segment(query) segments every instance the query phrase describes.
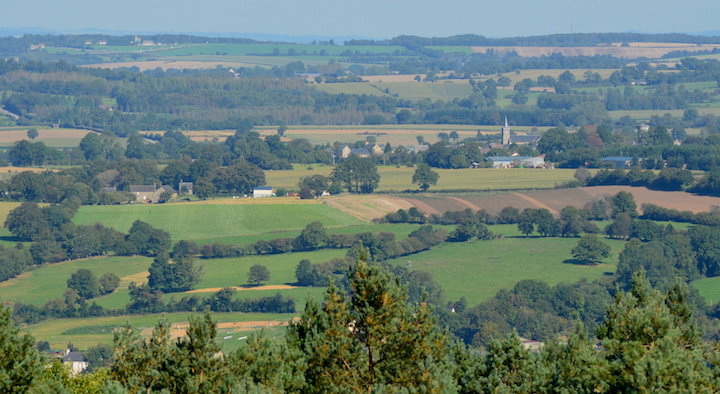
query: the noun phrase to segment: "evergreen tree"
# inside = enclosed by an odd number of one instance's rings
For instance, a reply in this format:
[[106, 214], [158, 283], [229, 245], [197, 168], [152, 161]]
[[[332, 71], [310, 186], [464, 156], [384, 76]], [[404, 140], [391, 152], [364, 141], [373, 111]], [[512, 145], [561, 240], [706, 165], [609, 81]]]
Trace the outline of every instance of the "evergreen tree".
[[44, 370], [44, 364], [41, 356], [34, 346], [35, 342], [33, 338], [26, 334], [21, 336], [18, 329], [12, 323], [10, 309], [0, 305], [0, 392], [7, 393], [23, 393], [31, 391]]
[[703, 345], [686, 302], [687, 296], [687, 288], [680, 285], [674, 286], [666, 298], [652, 288], [641, 271], [634, 276], [632, 286], [629, 292], [620, 292], [616, 295], [615, 302], [608, 309], [607, 317], [604, 323], [598, 327], [597, 334], [604, 348], [603, 355], [609, 364], [609, 392], [709, 392], [716, 391], [716, 385], [707, 360], [704, 356]]
[[376, 265], [367, 263], [369, 252], [361, 247], [357, 261], [348, 271], [349, 291], [347, 295], [331, 282], [322, 305], [309, 301], [300, 322], [288, 329], [289, 348], [301, 350], [307, 362], [305, 377], [308, 392], [338, 389], [354, 391], [393, 391], [402, 388], [415, 388], [422, 391], [441, 392], [454, 390], [448, 343], [444, 335], [438, 332], [426, 302], [410, 308], [406, 301], [406, 292], [397, 279]]

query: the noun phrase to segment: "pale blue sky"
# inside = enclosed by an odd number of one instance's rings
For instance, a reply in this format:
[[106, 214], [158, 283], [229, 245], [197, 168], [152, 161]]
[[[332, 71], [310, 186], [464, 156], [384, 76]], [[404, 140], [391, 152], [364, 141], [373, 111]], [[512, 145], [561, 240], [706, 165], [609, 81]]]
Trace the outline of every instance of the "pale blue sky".
[[511, 1], [453, 0], [438, 1], [414, 0], [370, 0], [360, 1], [338, 0], [206, 0], [202, 1], [132, 0], [119, 1], [91, 0], [5, 0], [0, 12], [0, 28], [37, 27], [55, 31], [71, 32], [86, 29], [98, 29], [127, 32], [212, 33], [260, 33], [297, 36], [312, 35], [331, 37], [361, 36], [372, 38], [389, 38], [404, 34], [431, 37], [442, 37], [459, 34], [476, 34], [492, 37], [524, 36], [576, 32], [678, 32], [691, 33], [720, 30], [720, 0], [608, 0], [600, 1], [578, 0], [519, 0]]

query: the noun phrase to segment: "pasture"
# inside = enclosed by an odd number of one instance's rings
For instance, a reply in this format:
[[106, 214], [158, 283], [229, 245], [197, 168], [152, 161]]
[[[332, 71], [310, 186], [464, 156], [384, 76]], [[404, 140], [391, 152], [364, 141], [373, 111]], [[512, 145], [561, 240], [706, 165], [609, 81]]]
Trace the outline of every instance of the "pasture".
[[24, 273], [17, 277], [4, 282], [0, 282], [0, 299], [21, 302], [41, 306], [51, 299], [60, 298], [67, 289], [67, 279], [79, 269], [88, 269], [94, 273], [97, 278], [106, 273], [114, 273], [121, 278], [119, 288], [126, 289], [131, 281], [130, 277], [139, 273], [146, 271], [153, 259], [145, 257], [114, 257], [101, 257], [69, 261], [53, 264], [49, 264]]
[[[584, 278], [593, 280], [615, 272], [618, 254], [624, 248], [624, 242], [606, 239], [602, 240], [613, 247], [613, 254], [600, 265], [577, 265], [563, 262], [572, 258], [570, 251], [578, 243], [578, 238], [535, 238], [507, 237], [490, 241], [473, 241], [465, 243], [446, 243], [425, 252], [392, 260], [391, 263], [404, 265], [411, 269], [416, 269], [429, 272], [442, 287], [448, 300], [458, 300], [461, 296], [465, 297], [471, 306], [493, 297], [500, 289], [511, 289], [519, 280], [530, 279], [545, 281], [551, 286], [563, 282], [571, 283]], [[491, 226], [491, 231], [496, 231], [495, 226]]]
[[122, 232], [127, 232], [135, 220], [140, 220], [169, 232], [173, 240], [211, 240], [217, 237], [225, 237], [233, 235], [247, 235], [277, 231], [300, 230], [313, 221], [319, 221], [328, 226], [342, 226], [362, 223], [362, 221], [330, 208], [315, 200], [304, 200], [285, 198], [274, 198], [269, 201], [261, 201], [241, 198], [237, 199], [210, 200], [197, 202], [154, 205], [139, 204], [116, 206], [82, 206], [73, 220], [76, 224], [92, 224], [98, 222]]

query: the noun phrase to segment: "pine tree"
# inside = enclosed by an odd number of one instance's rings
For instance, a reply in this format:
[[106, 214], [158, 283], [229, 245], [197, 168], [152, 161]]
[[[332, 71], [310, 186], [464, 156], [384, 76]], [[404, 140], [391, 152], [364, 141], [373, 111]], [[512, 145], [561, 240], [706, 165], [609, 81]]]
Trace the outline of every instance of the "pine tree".
[[19, 335], [19, 331], [12, 323], [10, 309], [0, 305], [0, 392], [7, 393], [24, 393], [30, 391], [42, 374], [44, 367], [42, 357], [34, 346], [34, 339], [28, 335]]
[[348, 271], [349, 291], [347, 295], [331, 282], [322, 305], [309, 301], [300, 322], [289, 329], [288, 342], [291, 349], [298, 349], [304, 354], [307, 364], [305, 376], [308, 391], [313, 392], [338, 388], [358, 392], [375, 390], [392, 391], [401, 388], [412, 388], [427, 392], [447, 392], [455, 389], [449, 357], [449, 346], [446, 337], [437, 330], [427, 304], [423, 302], [415, 306], [408, 305], [406, 291], [390, 273], [374, 264], [368, 264], [369, 252], [362, 247], [358, 253], [358, 260]]
[[610, 366], [610, 391], [675, 392], [707, 392], [716, 391], [712, 375], [703, 351], [704, 347], [686, 302], [687, 290], [680, 285], [674, 286], [666, 298], [651, 288], [642, 271], [634, 275], [630, 292], [619, 292], [616, 296], [615, 303], [609, 307], [607, 317], [604, 323], [598, 327], [597, 334], [604, 348], [603, 354]]

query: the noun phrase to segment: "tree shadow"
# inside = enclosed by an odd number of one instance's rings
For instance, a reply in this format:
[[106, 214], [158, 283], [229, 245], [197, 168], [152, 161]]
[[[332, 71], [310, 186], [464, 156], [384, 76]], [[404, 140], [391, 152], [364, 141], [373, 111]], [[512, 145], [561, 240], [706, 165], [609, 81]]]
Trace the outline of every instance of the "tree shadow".
[[585, 266], [594, 266], [598, 265], [598, 262], [585, 260], [576, 259], [572, 258], [573, 259], [567, 259], [562, 262], [565, 264], [569, 264]]
[[23, 242], [21, 238], [14, 236], [8, 235], [10, 236], [0, 236], [0, 241], [11, 242]]

